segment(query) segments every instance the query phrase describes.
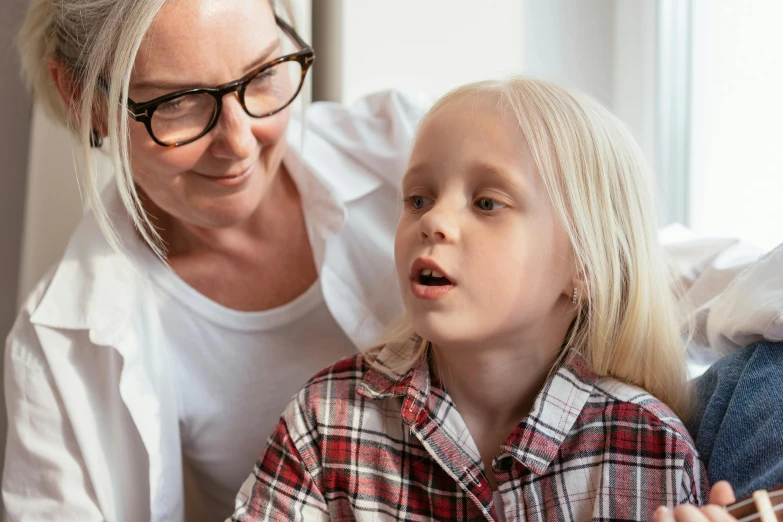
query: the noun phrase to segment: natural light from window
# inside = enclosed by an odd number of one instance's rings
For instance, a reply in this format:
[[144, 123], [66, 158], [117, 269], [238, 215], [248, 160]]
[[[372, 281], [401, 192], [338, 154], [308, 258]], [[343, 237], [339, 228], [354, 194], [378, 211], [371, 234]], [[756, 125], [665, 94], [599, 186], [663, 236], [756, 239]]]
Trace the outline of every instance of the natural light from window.
[[751, 2], [738, 2], [734, 0], [695, 0], [693, 4], [690, 191], [690, 225], [696, 232], [709, 235], [736, 236], [770, 249], [783, 242], [783, 32], [780, 26], [783, 15], [783, 0], [755, 0]]

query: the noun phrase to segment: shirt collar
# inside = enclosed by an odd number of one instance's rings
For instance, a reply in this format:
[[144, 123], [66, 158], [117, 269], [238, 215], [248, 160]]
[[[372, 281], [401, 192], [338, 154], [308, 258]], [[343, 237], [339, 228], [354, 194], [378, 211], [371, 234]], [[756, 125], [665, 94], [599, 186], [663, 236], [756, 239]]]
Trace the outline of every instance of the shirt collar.
[[582, 356], [576, 353], [569, 353], [556, 373], [549, 378], [538, 395], [530, 412], [518, 425], [501, 449], [501, 453], [506, 452], [536, 474], [543, 474], [557, 455], [562, 445], [585, 406], [594, 388], [598, 377], [588, 366]]
[[84, 329], [90, 330], [90, 339], [97, 344], [109, 344], [123, 329], [128, 320], [131, 304], [133, 281], [139, 277], [139, 267], [134, 265], [131, 259], [137, 252], [140, 242], [122, 204], [116, 185], [110, 182], [101, 195], [109, 216], [123, 216], [123, 219], [114, 219], [113, 223], [121, 244], [122, 251], [114, 250], [103, 236], [93, 213], [89, 212], [78, 226], [69, 243], [43, 298], [30, 318], [33, 324], [55, 328], [79, 330]]
[[[98, 344], [108, 344], [120, 332], [130, 315], [133, 290], [129, 288], [130, 282], [139, 277], [145, 263], [134, 262], [146, 247], [139, 239], [123, 205], [115, 183], [110, 183], [102, 192], [101, 197], [120, 239], [123, 251], [115, 251], [103, 237], [93, 213], [88, 212], [74, 233], [58, 266], [43, 298], [32, 314], [31, 320], [34, 324], [63, 329], [88, 329], [92, 340]], [[382, 180], [330, 144], [325, 138], [314, 132], [303, 132], [301, 122], [292, 117], [287, 136], [289, 150], [285, 161], [310, 211], [316, 216], [324, 237], [337, 232], [342, 227], [347, 213], [345, 204], [370, 193], [382, 185]], [[310, 158], [314, 158], [318, 161], [311, 165]]]
[[[514, 458], [537, 475], [544, 473], [555, 458], [594, 389], [598, 376], [590, 369], [582, 356], [576, 353], [569, 353], [563, 360], [557, 371], [547, 380], [535, 401], [530, 413], [523, 418], [501, 448], [500, 457], [506, 454]], [[401, 414], [405, 420], [409, 417], [409, 403], [425, 408], [431, 402], [427, 400], [430, 389], [430, 377], [429, 364], [426, 357], [420, 357], [409, 371], [401, 373], [394, 370], [395, 365], [413, 349], [417, 351], [423, 341], [417, 336], [403, 343], [386, 345], [377, 352], [377, 356], [370, 355], [369, 367], [357, 390], [359, 394], [371, 399], [382, 399], [407, 395]]]
[[[350, 150], [344, 150], [333, 142], [333, 138], [324, 134], [321, 128], [314, 125], [304, 126], [298, 118], [291, 117], [287, 133], [287, 145], [289, 153], [287, 163], [303, 197], [335, 200], [345, 204], [358, 199], [374, 191], [383, 184], [383, 179], [372, 172], [368, 166], [360, 162]], [[302, 167], [302, 171], [306, 171], [307, 176], [298, 176], [300, 169], [291, 167], [293, 162]]]
[[374, 351], [368, 352], [365, 356], [368, 368], [357, 390], [359, 394], [371, 399], [383, 399], [408, 395], [412, 388], [418, 392], [414, 395], [426, 397], [426, 393], [429, 389], [429, 368], [426, 357], [419, 357], [407, 371], [401, 373], [398, 369], [413, 354], [420, 350], [423, 340], [416, 335], [405, 341], [388, 344]]

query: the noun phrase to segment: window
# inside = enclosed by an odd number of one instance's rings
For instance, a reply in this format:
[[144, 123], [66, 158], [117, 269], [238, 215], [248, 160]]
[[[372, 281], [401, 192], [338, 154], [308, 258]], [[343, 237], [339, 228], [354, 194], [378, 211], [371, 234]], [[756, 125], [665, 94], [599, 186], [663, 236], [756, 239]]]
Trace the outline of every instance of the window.
[[779, 0], [755, 0], [751, 3], [729, 0], [693, 0], [690, 115], [689, 224], [695, 231], [704, 234], [737, 236], [769, 249], [783, 242], [783, 57], [783, 33], [779, 25], [783, 17], [783, 3]]

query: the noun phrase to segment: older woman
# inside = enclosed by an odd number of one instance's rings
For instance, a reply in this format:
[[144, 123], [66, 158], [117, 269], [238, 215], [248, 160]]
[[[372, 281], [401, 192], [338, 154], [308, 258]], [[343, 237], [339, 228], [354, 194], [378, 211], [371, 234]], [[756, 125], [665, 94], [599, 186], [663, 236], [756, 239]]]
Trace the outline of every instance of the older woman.
[[[392, 239], [398, 210], [397, 183], [413, 128], [426, 107], [397, 94], [376, 95], [347, 108], [332, 104], [313, 104], [304, 122], [290, 111], [314, 59], [313, 51], [284, 20], [280, 5], [264, 0], [34, 0], [20, 35], [23, 63], [38, 100], [79, 136], [83, 144], [82, 187], [90, 207], [58, 266], [46, 276], [26, 302], [7, 340], [5, 360], [9, 428], [2, 493], [9, 520], [183, 520], [183, 455], [195, 473], [208, 519], [220, 519], [233, 511], [233, 498], [290, 397], [314, 371], [370, 342], [400, 309], [395, 299], [376, 299], [385, 279], [393, 276]], [[113, 182], [101, 192], [90, 160], [91, 148], [100, 146], [113, 158]]]

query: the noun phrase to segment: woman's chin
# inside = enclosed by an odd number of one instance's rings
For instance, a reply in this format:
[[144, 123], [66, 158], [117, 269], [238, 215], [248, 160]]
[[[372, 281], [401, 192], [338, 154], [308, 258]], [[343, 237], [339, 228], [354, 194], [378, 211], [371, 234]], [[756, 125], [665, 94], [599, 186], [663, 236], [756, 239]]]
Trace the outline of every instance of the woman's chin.
[[210, 228], [217, 228], [222, 229], [240, 226], [248, 220], [253, 214], [254, 209], [247, 207], [216, 209], [202, 213], [200, 221], [206, 226]]
[[263, 188], [251, 185], [242, 190], [227, 194], [213, 194], [200, 197], [191, 203], [193, 221], [212, 228], [228, 228], [241, 224], [250, 218], [259, 208], [263, 195]]
[[215, 228], [220, 229], [229, 228], [240, 225], [250, 219], [258, 208], [259, 204], [258, 198], [250, 198], [245, 193], [241, 197], [221, 198], [217, 200], [212, 200], [189, 206], [191, 210], [185, 219], [194, 225], [207, 228]]

